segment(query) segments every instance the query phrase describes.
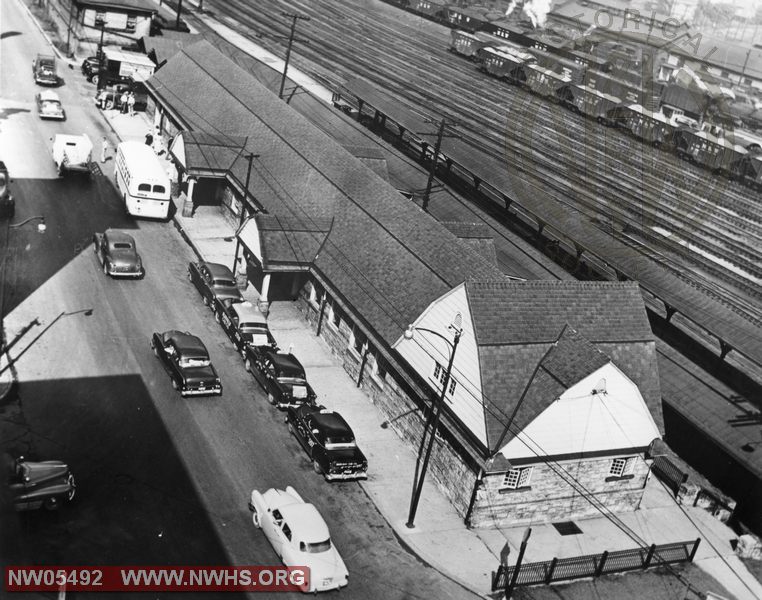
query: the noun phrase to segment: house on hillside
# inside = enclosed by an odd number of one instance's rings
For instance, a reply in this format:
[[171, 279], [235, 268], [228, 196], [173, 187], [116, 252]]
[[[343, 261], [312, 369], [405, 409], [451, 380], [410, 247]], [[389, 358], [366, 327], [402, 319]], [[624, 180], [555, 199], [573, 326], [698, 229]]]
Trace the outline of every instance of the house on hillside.
[[[157, 107], [158, 125], [176, 135], [169, 152], [186, 181], [185, 192], [192, 200], [197, 194], [242, 225], [235, 231], [243, 251], [246, 278], [258, 290], [264, 311], [271, 302], [295, 302], [314, 331], [327, 342], [347, 373], [386, 416], [391, 427], [417, 450], [429, 416], [444, 392], [440, 426], [429, 468], [432, 477], [468, 522], [477, 526], [572, 518], [593, 514], [590, 494], [613, 511], [637, 509], [649, 469], [648, 446], [663, 431], [654, 342], [638, 284], [630, 282], [526, 281], [497, 269], [494, 248], [474, 224], [439, 223], [408, 200], [365, 162], [317, 128], [253, 77], [204, 41], [182, 48], [145, 83]], [[455, 321], [461, 332], [447, 389], [442, 390], [454, 332], [449, 326]], [[413, 473], [400, 473], [400, 485], [409, 485]], [[416, 331], [411, 340], [403, 335], [411, 323]]]

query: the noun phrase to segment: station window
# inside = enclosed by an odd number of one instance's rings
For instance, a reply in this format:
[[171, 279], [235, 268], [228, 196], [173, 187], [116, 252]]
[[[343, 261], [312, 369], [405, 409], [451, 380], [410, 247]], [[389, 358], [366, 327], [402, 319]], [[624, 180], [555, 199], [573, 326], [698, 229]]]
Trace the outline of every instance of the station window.
[[525, 467], [521, 468], [516, 468], [512, 469], [506, 473], [499, 489], [518, 489], [529, 486], [533, 470], [533, 467]]
[[614, 477], [624, 477], [633, 473], [636, 459], [635, 457], [628, 457], [626, 458], [616, 458], [612, 460], [609, 474]]
[[376, 352], [375, 357], [373, 371], [373, 375], [380, 380], [385, 380], [388, 370], [388, 366], [385, 360]]
[[367, 343], [367, 338], [363, 332], [356, 325], [353, 329], [352, 335], [351, 346], [357, 353], [362, 354]]

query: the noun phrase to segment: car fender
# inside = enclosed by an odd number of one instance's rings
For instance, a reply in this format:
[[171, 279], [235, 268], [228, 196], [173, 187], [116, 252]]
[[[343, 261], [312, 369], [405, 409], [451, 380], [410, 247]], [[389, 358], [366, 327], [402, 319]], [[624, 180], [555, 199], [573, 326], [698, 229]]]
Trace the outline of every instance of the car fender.
[[252, 490], [249, 503], [249, 509], [254, 513], [252, 518], [254, 525], [258, 528], [262, 528], [262, 520], [267, 511], [265, 501], [263, 495], [257, 490]]
[[287, 486], [285, 490], [286, 492], [301, 502], [304, 503], [304, 501], [300, 494], [291, 486]]

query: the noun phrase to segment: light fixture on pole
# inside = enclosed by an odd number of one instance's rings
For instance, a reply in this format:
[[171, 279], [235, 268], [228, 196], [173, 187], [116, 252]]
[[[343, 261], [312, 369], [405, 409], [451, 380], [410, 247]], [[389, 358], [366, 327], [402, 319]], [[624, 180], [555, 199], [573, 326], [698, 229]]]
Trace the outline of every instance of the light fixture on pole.
[[22, 227], [24, 225], [34, 220], [39, 220], [40, 222], [37, 227], [38, 232], [42, 234], [46, 231], [47, 227], [45, 221], [45, 217], [41, 215], [30, 217], [21, 222], [14, 224], [9, 224], [8, 227], [13, 229]]
[[[90, 317], [93, 313], [94, 308], [87, 308], [74, 311], [63, 311], [54, 319], [17, 355], [12, 360], [8, 356], [8, 362], [0, 371], [0, 375], [10, 368], [56, 323], [62, 318], [79, 314]], [[35, 318], [33, 323], [39, 325], [39, 318]]]
[[[450, 350], [450, 354], [442, 385], [441, 392], [437, 404], [432, 408], [433, 412], [431, 419], [431, 433], [418, 476], [414, 483], [408, 519], [405, 525], [409, 528], [414, 528], [414, 522], [434, 441], [436, 437], [437, 429], [446, 394], [450, 381], [455, 355], [462, 332], [462, 314], [458, 312], [449, 327], [453, 332], [454, 336], [452, 341], [440, 333], [426, 328], [410, 325], [402, 336], [408, 340], [412, 340], [416, 331], [425, 332], [437, 336], [447, 344]], [[428, 427], [424, 425], [422, 443], [426, 437]]]

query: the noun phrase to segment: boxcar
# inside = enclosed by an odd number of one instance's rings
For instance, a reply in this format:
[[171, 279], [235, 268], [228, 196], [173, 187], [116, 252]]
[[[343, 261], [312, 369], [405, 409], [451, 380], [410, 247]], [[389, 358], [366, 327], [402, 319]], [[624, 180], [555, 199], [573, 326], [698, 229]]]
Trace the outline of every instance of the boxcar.
[[666, 141], [670, 140], [672, 136], [672, 127], [668, 120], [661, 112], [649, 110], [638, 104], [633, 104], [625, 107], [619, 107], [613, 111], [609, 118], [611, 119], [613, 114], [616, 114], [616, 118], [623, 120], [625, 128], [629, 130], [634, 137], [658, 147]]
[[562, 102], [583, 114], [587, 116], [595, 119], [600, 123], [609, 124], [613, 124], [609, 117], [617, 107], [622, 103], [619, 97], [613, 96], [584, 84], [572, 84], [563, 91]]
[[549, 98], [553, 100], [559, 100], [559, 94], [564, 87], [571, 83], [572, 77], [570, 73], [566, 70], [559, 72], [532, 62], [521, 64], [520, 68], [523, 73], [521, 75], [524, 79], [524, 85], [531, 91], [541, 96]]
[[481, 63], [480, 69], [485, 72], [495, 77], [519, 84], [525, 83], [525, 71], [520, 67], [526, 63], [529, 63], [535, 60], [533, 56], [526, 52], [520, 51], [510, 51], [506, 48], [498, 49], [487, 47], [480, 50], [478, 55]]

